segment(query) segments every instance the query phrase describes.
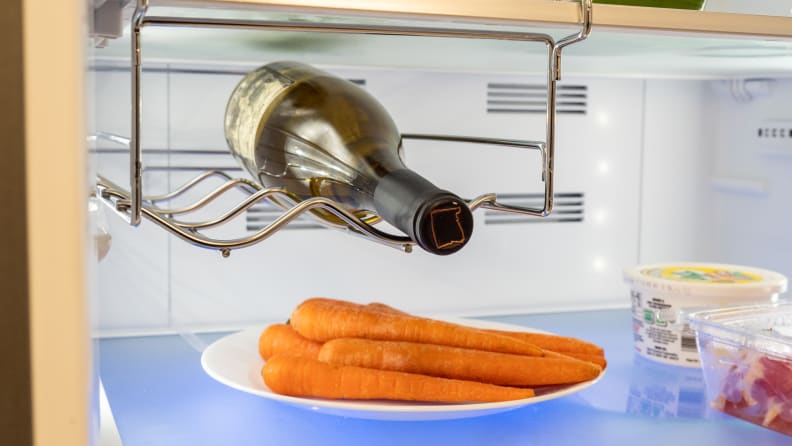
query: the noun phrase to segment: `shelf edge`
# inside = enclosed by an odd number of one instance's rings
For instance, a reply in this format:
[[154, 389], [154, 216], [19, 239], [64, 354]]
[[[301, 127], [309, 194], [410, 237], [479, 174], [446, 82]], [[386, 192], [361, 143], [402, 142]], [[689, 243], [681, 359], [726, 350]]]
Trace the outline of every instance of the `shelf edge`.
[[[203, 7], [237, 9], [260, 8], [283, 12], [356, 15], [373, 18], [417, 20], [449, 20], [470, 23], [497, 25], [533, 25], [569, 27], [578, 25], [580, 18], [580, 9], [577, 1], [537, 0], [492, 0], [484, 3], [478, 0], [243, 0], [151, 0], [151, 6]], [[792, 18], [664, 8], [635, 7], [595, 3], [593, 11], [593, 26], [619, 30], [693, 34], [774, 39], [792, 39]]]

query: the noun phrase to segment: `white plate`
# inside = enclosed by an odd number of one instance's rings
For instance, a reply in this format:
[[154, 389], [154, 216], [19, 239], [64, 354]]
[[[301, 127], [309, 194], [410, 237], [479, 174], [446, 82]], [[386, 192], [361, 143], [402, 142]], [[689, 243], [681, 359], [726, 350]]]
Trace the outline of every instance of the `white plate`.
[[[201, 360], [202, 365], [207, 374], [218, 381], [235, 389], [309, 410], [329, 414], [357, 418], [383, 420], [436, 420], [466, 418], [494, 414], [573, 394], [592, 385], [600, 379], [603, 374], [593, 380], [578, 384], [537, 390], [537, 395], [531, 398], [492, 403], [448, 404], [380, 401], [340, 400], [295, 397], [277, 394], [271, 391], [264, 383], [260, 373], [264, 363], [258, 352], [258, 338], [263, 328], [241, 331], [224, 337], [216, 341], [204, 350]], [[471, 326], [519, 331], [539, 331], [520, 326], [515, 326], [487, 321], [467, 320], [449, 320]]]

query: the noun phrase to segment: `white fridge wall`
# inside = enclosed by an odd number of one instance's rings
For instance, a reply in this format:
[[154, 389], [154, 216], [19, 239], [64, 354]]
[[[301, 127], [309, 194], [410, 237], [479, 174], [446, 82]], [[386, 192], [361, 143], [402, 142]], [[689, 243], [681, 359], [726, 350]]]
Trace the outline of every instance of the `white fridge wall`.
[[[792, 236], [789, 223], [792, 219], [792, 202], [789, 197], [792, 190], [792, 89], [792, 79], [772, 80], [766, 93], [757, 95], [750, 101], [738, 101], [730, 93], [732, 85], [727, 82], [712, 82], [705, 91], [705, 115], [711, 116], [713, 145], [715, 152], [711, 162], [712, 180], [710, 188], [713, 192], [712, 207], [713, 223], [710, 227], [713, 239], [713, 257], [727, 262], [769, 268], [792, 278], [792, 258], [790, 251]], [[780, 131], [776, 137], [758, 138], [758, 129], [775, 127]]]
[[[627, 291], [621, 279], [621, 269], [641, 261], [698, 258], [709, 248], [699, 238], [702, 223], [689, 225], [700, 201], [696, 195], [667, 193], [668, 189], [702, 192], [697, 169], [707, 165], [707, 147], [698, 122], [707, 99], [700, 82], [626, 79], [565, 78], [563, 84], [586, 87], [585, 114], [560, 114], [557, 124], [556, 194], [573, 194], [557, 200], [555, 219], [571, 214], [582, 221], [565, 222], [476, 212], [474, 236], [466, 248], [450, 257], [437, 257], [418, 251], [408, 255], [340, 232], [301, 226], [281, 231], [257, 246], [236, 251], [226, 260], [216, 252], [195, 248], [144, 221], [140, 228], [129, 228], [112, 216], [113, 248], [101, 267], [99, 328], [107, 333], [149, 328], [222, 327], [285, 319], [296, 303], [307, 297], [321, 295], [362, 301], [379, 300], [408, 310], [428, 313], [473, 314], [596, 308], [628, 305]], [[451, 73], [438, 71], [330, 69], [343, 77], [365, 81], [365, 87], [385, 105], [403, 133], [428, 133], [540, 140], [544, 138], [544, 114], [488, 113], [488, 84], [541, 84], [544, 79], [511, 74]], [[144, 149], [168, 149], [165, 154], [144, 153], [145, 181], [174, 188], [206, 167], [224, 167], [233, 175], [245, 175], [225, 149], [222, 126], [225, 102], [241, 74], [187, 71], [165, 66], [160, 71], [148, 73], [144, 85], [144, 113], [164, 111], [165, 137], [144, 139]], [[529, 151], [483, 146], [407, 141], [404, 154], [408, 165], [441, 186], [468, 197], [484, 193], [519, 194], [541, 191], [538, 154]], [[96, 80], [106, 94], [97, 97], [97, 109], [108, 128], [127, 129], [126, 84], [118, 84], [117, 73], [99, 71]], [[115, 165], [104, 173], [126, 185], [126, 158], [99, 151], [100, 166]], [[247, 222], [242, 218], [222, 230], [231, 236], [245, 233]], [[680, 170], [675, 161], [679, 155], [686, 160], [695, 157]], [[164, 104], [150, 94], [167, 98]]]
[[[94, 306], [99, 327], [127, 327], [157, 329], [167, 325], [169, 318], [169, 280], [168, 235], [153, 225], [144, 225], [134, 229], [103, 206], [100, 211], [112, 237], [111, 248], [97, 267], [98, 302]], [[94, 75], [95, 127], [97, 131], [129, 137], [131, 124], [129, 116], [130, 90], [129, 72], [99, 69]], [[167, 77], [154, 73], [144, 73], [143, 80], [147, 89], [146, 104], [147, 112], [143, 119], [141, 139], [143, 146], [154, 148], [168, 147]], [[121, 185], [129, 185], [129, 156], [125, 146], [100, 140], [94, 145], [101, 149], [94, 159], [95, 171]], [[165, 192], [168, 186], [165, 178], [147, 171], [144, 176], [145, 194], [159, 194]], [[144, 160], [146, 165], [167, 163], [167, 156], [151, 155]]]
[[703, 92], [706, 82], [666, 80], [654, 80], [646, 83], [645, 108], [643, 115], [644, 145], [642, 164], [640, 238], [640, 263], [687, 261], [715, 261], [716, 257], [711, 257], [710, 235], [712, 226], [711, 191], [712, 152], [711, 133], [704, 107], [708, 99]]

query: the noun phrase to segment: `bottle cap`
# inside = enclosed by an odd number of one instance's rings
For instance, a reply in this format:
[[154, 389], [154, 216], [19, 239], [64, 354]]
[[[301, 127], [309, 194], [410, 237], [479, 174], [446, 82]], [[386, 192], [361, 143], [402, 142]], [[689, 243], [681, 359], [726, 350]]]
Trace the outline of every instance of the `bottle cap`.
[[451, 193], [444, 193], [426, 202], [416, 214], [414, 224], [414, 239], [423, 249], [436, 254], [445, 255], [453, 253], [462, 248], [469, 241], [473, 227], [473, 218], [472, 213], [466, 203]]
[[473, 216], [466, 202], [453, 193], [439, 188], [410, 169], [402, 169], [389, 173], [381, 178], [375, 190], [373, 199], [377, 213], [385, 220], [404, 232], [422, 248], [431, 253], [442, 255], [452, 254], [460, 249], [469, 241], [473, 228]]

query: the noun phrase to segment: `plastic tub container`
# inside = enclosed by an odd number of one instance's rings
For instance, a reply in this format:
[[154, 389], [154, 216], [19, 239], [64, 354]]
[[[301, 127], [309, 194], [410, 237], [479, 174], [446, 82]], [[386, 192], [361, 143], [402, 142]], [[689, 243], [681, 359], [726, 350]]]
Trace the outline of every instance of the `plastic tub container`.
[[733, 265], [680, 262], [638, 266], [624, 270], [625, 281], [630, 284], [633, 320], [634, 347], [638, 354], [659, 362], [678, 366], [699, 367], [700, 361], [694, 334], [685, 321], [685, 314], [695, 310], [750, 304], [774, 303], [787, 287], [787, 279], [782, 274], [762, 269]]
[[708, 401], [713, 408], [755, 424], [792, 436], [792, 303], [782, 303], [728, 308], [697, 312], [689, 315], [689, 323], [696, 333], [701, 356]]

